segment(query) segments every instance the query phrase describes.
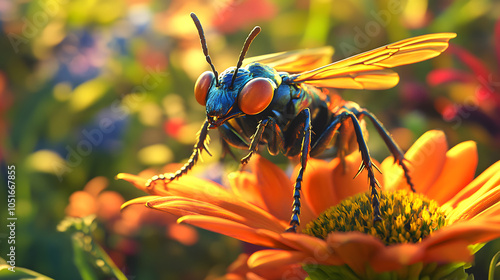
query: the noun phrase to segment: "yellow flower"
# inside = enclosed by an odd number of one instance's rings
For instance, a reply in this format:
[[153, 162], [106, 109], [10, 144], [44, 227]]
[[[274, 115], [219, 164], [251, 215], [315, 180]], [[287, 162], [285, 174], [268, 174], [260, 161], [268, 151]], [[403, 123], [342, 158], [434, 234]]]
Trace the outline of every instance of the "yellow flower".
[[441, 131], [429, 131], [419, 138], [405, 155], [417, 193], [410, 192], [402, 170], [391, 156], [379, 164], [382, 174], [376, 175], [382, 189], [381, 196], [382, 222], [373, 225], [370, 203], [365, 192], [370, 189], [363, 173], [353, 179], [361, 162], [358, 151], [348, 155], [343, 164], [338, 157], [328, 162], [309, 158], [302, 188], [301, 226], [297, 230], [301, 233], [286, 233], [291, 212], [291, 199], [294, 174], [290, 178], [279, 168], [262, 157], [255, 156], [249, 164], [249, 171], [240, 171], [229, 174], [229, 190], [216, 183], [189, 176], [185, 176], [164, 186], [160, 183], [150, 188], [145, 187], [146, 178], [124, 173], [117, 175], [152, 195], [132, 200], [123, 205], [140, 204], [179, 216], [178, 221], [230, 236], [246, 242], [272, 248], [256, 252], [247, 259], [248, 268], [256, 271], [279, 266], [301, 263], [310, 275], [355, 275], [362, 279], [374, 273], [394, 272], [401, 279], [435, 273], [457, 273], [456, 268], [472, 262], [474, 254], [484, 242], [500, 237], [500, 160], [474, 179], [477, 162], [477, 153], [475, 143], [471, 141], [461, 143], [449, 150], [444, 135]]

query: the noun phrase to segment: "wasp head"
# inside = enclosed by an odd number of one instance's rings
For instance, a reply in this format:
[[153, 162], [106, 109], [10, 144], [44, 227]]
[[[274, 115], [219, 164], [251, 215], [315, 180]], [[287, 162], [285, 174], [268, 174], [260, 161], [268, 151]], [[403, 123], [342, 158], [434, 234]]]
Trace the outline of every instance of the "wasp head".
[[258, 63], [253, 63], [243, 68], [237, 69], [237, 73], [235, 77], [236, 68], [232, 67], [221, 73], [217, 81], [212, 71], [208, 71], [203, 73], [198, 79], [195, 85], [195, 96], [198, 102], [206, 107], [207, 118], [210, 124], [210, 128], [216, 128], [228, 120], [237, 117], [245, 115], [255, 115], [260, 113], [266, 109], [274, 98], [274, 90], [281, 84], [281, 79], [278, 73], [271, 67]]
[[193, 12], [191, 16], [198, 30], [203, 51], [207, 60], [213, 71], [204, 72], [198, 79], [195, 85], [195, 96], [197, 101], [202, 105], [206, 106], [207, 118], [211, 128], [217, 128], [226, 121], [232, 118], [244, 115], [255, 115], [260, 113], [266, 109], [273, 99], [274, 91], [281, 82], [281, 78], [273, 68], [257, 63], [253, 63], [243, 68], [241, 68], [245, 55], [251, 43], [261, 30], [259, 26], [255, 27], [246, 39], [238, 60], [237, 66], [229, 68], [219, 76], [213, 64], [209, 55], [203, 30], [199, 21]]

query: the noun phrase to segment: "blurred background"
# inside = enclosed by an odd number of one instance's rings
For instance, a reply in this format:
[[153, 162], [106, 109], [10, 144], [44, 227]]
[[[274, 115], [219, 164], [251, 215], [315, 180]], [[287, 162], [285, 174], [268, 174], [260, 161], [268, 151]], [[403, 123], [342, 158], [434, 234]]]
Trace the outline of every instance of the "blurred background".
[[[235, 65], [244, 40], [254, 25], [261, 25], [262, 31], [250, 48], [248, 56], [329, 45], [335, 48], [334, 61], [405, 38], [435, 32], [454, 32], [458, 34], [449, 50], [435, 59], [396, 69], [402, 79], [396, 88], [379, 92], [338, 90], [344, 98], [355, 101], [375, 113], [405, 150], [428, 129], [445, 130], [450, 147], [467, 140], [476, 140], [479, 152], [478, 174], [500, 158], [500, 2], [492, 0], [429, 1], [425, 0], [293, 0], [163, 0], [37, 0], [0, 0], [0, 157], [2, 182], [0, 220], [7, 221], [7, 199], [6, 176], [8, 166], [16, 165], [16, 267], [26, 268], [26, 275], [42, 274], [57, 279], [200, 279], [216, 279], [223, 276], [227, 268], [240, 253], [252, 249], [233, 239], [175, 223], [175, 219], [142, 208], [120, 213], [120, 205], [126, 200], [145, 195], [127, 183], [113, 179], [118, 172], [136, 173], [149, 168], [158, 169], [167, 164], [184, 162], [191, 153], [197, 132], [204, 119], [204, 108], [197, 103], [193, 94], [194, 82], [201, 73], [209, 68], [202, 53], [198, 35], [188, 13], [195, 11], [204, 27], [212, 60], [219, 71]], [[211, 157], [205, 156], [192, 173], [219, 181], [239, 166], [231, 159], [219, 162], [221, 148], [217, 133], [212, 132]], [[490, 259], [500, 248], [500, 241], [493, 241], [481, 250], [471, 271], [479, 279], [485, 279]], [[369, 144], [371, 153], [380, 161], [389, 154], [380, 138], [371, 133]], [[0, 228], [0, 257], [6, 258], [8, 229]], [[287, 160], [272, 156], [272, 160], [286, 168]]]

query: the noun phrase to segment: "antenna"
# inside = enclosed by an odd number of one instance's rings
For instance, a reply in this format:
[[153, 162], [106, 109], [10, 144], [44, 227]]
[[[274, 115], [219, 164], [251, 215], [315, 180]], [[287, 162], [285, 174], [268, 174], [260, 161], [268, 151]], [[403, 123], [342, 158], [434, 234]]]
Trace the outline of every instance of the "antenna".
[[241, 51], [237, 65], [235, 70], [233, 74], [232, 80], [229, 88], [232, 89], [235, 80], [237, 75], [238, 70], [241, 66], [244, 58], [248, 50], [250, 45], [256, 36], [260, 33], [261, 29], [259, 26], [256, 26], [251, 32], [246, 39], [243, 47]]
[[209, 65], [210, 65], [215, 76], [216, 85], [217, 87], [219, 86], [218, 77], [218, 73], [215, 68], [213, 64], [209, 55], [205, 37], [203, 29], [199, 20], [195, 14], [191, 13], [190, 15], [194, 22], [198, 31], [203, 51], [204, 54]]

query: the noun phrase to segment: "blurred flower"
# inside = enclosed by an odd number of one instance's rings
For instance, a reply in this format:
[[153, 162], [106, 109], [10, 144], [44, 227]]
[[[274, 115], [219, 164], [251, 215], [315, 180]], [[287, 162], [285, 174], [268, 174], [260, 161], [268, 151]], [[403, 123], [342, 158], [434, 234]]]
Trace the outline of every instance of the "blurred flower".
[[[131, 237], [142, 227], [147, 224], [151, 224], [166, 227], [166, 236], [185, 245], [192, 245], [198, 241], [198, 233], [192, 228], [185, 225], [179, 225], [175, 223], [175, 216], [167, 215], [154, 211], [150, 211], [143, 207], [138, 207], [129, 211], [121, 211], [121, 206], [125, 201], [123, 197], [118, 193], [114, 191], [105, 190], [109, 182], [105, 177], [96, 177], [89, 181], [85, 186], [82, 191], [77, 191], [72, 194], [69, 199], [69, 203], [66, 209], [67, 216], [74, 217], [84, 217], [95, 214], [100, 221], [105, 225], [112, 234], [117, 234], [126, 237]], [[133, 241], [124, 239], [121, 243], [117, 245], [118, 249], [127, 254], [131, 254], [135, 252], [135, 245]]]
[[225, 3], [221, 3], [221, 9], [217, 12], [217, 16], [213, 18], [213, 25], [220, 31], [226, 33], [231, 33], [241, 29], [247, 25], [252, 23], [271, 19], [275, 16], [277, 9], [274, 3], [268, 0], [243, 0], [245, 1], [230, 0]]
[[[477, 57], [459, 46], [450, 44], [448, 51], [456, 56], [471, 71], [465, 71], [454, 69], [439, 69], [431, 71], [428, 75], [427, 79], [429, 84], [433, 86], [444, 84], [456, 83], [460, 86], [450, 88], [453, 100], [449, 100], [445, 98], [438, 99], [436, 103], [436, 107], [446, 121], [454, 122], [459, 125], [466, 119], [473, 121], [484, 127], [489, 133], [500, 140], [500, 74], [492, 71]], [[498, 65], [500, 62], [500, 21], [497, 21], [495, 28], [494, 35], [495, 53]]]
[[[0, 136], [0, 142], [5, 144], [6, 140], [5, 138], [8, 136], [8, 128], [10, 124], [7, 118], [7, 112], [11, 107], [13, 103], [13, 97], [12, 93], [8, 90], [8, 82], [4, 72], [0, 70]], [[5, 156], [4, 155], [7, 151], [0, 147], [0, 161], [4, 160]]]
[[[383, 221], [374, 225], [369, 196], [365, 192], [369, 187], [364, 176], [353, 178], [358, 169], [360, 161], [359, 153], [353, 153], [345, 158], [345, 169], [337, 157], [330, 162], [313, 159], [309, 160], [302, 188], [303, 195], [301, 213], [302, 224], [299, 228], [303, 233], [285, 233], [290, 216], [290, 192], [295, 176], [288, 178], [282, 170], [262, 157], [255, 156], [249, 164], [251, 171], [238, 171], [229, 175], [230, 190], [210, 181], [188, 176], [183, 177], [164, 186], [158, 184], [149, 188], [145, 188], [146, 177], [120, 173], [117, 178], [124, 179], [152, 195], [128, 201], [123, 207], [139, 204], [179, 216], [179, 221], [230, 236], [250, 243], [276, 249], [257, 251], [247, 261], [248, 268], [254, 271], [305, 262], [308, 273], [326, 272], [351, 273], [363, 277], [374, 271], [380, 273], [390, 271], [410, 276], [422, 276], [426, 273], [459, 273], [462, 278], [463, 264], [473, 261], [473, 254], [480, 248], [480, 244], [500, 236], [500, 178], [496, 175], [500, 169], [500, 161], [493, 165], [473, 181], [478, 156], [475, 143], [471, 141], [462, 143], [449, 150], [443, 132], [431, 131], [423, 135], [409, 150], [405, 156], [411, 164], [410, 171], [417, 193], [410, 193], [402, 170], [390, 156], [380, 166], [383, 174], [376, 179], [382, 184], [381, 207]], [[408, 275], [408, 266], [412, 266], [416, 274]]]
[[73, 217], [79, 217], [79, 218], [95, 214], [105, 221], [110, 221], [119, 218], [120, 214], [120, 206], [124, 200], [122, 196], [116, 192], [112, 191], [104, 191], [108, 184], [108, 180], [104, 177], [96, 177], [89, 181], [85, 186], [82, 191], [77, 191], [72, 194], [69, 199], [69, 203], [66, 209], [66, 215]]

